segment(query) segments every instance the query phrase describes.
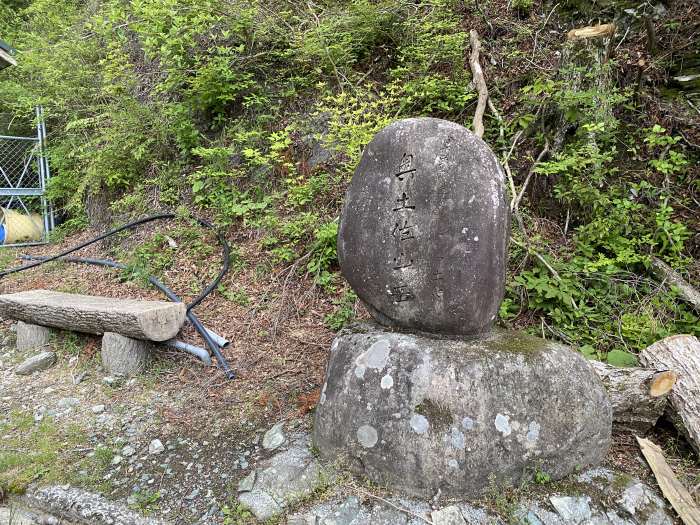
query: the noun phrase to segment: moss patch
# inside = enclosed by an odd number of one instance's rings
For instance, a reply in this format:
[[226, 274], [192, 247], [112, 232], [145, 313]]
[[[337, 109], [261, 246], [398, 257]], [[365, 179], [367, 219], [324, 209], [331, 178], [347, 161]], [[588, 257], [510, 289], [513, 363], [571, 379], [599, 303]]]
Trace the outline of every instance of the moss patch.
[[452, 423], [452, 416], [449, 410], [445, 407], [430, 399], [426, 399], [414, 408], [416, 413], [424, 416], [429, 422], [431, 427], [438, 431], [448, 428]]
[[615, 473], [611, 486], [614, 492], [618, 494], [625, 490], [626, 487], [633, 481], [632, 477], [626, 474], [622, 473]]

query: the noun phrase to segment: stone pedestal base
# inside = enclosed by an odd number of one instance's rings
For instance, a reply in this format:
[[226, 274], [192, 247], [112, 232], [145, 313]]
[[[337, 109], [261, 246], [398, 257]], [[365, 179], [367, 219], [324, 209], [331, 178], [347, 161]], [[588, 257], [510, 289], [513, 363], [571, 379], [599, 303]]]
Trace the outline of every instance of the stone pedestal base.
[[350, 469], [380, 484], [418, 496], [432, 496], [439, 491], [448, 496], [479, 496], [495, 485], [517, 485], [542, 471], [557, 480], [579, 468], [601, 462], [610, 445], [612, 418], [610, 401], [599, 379], [579, 354], [564, 346], [519, 333], [497, 332], [473, 341], [442, 339], [392, 332], [374, 325], [362, 324], [342, 331], [333, 343], [325, 381], [315, 418], [313, 442], [325, 458], [346, 460]]

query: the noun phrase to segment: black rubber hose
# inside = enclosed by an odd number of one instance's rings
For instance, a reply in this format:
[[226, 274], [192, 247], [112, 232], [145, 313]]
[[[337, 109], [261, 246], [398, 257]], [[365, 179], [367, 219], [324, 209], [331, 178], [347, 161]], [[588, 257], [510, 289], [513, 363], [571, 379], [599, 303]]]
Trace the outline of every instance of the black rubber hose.
[[[124, 225], [55, 255], [47, 257], [32, 263], [0, 272], [0, 278], [15, 273], [36, 267], [51, 261], [59, 259], [104, 239], [128, 229], [132, 229], [136, 227], [156, 220], [160, 220], [176, 218], [176, 214], [168, 213], [166, 214], [159, 214], [128, 223]], [[197, 296], [186, 306], [188, 312], [199, 304], [217, 287], [229, 268], [230, 260], [230, 249], [228, 244], [223, 235], [216, 231], [212, 224], [201, 219], [195, 218], [198, 223], [214, 231], [222, 248], [222, 267], [219, 273], [213, 281]]]
[[[206, 329], [193, 312], [188, 311], [186, 315], [188, 319], [202, 337], [212, 353], [216, 358], [220, 368], [228, 379], [234, 379], [235, 375], [228, 362], [221, 353], [219, 345], [213, 340]], [[121, 263], [106, 259], [87, 258], [77, 257], [61, 257], [61, 260], [67, 262], [103, 266], [126, 270], [127, 266]], [[148, 280], [152, 285], [158, 289], [169, 299], [173, 302], [183, 302], [172, 289], [153, 276], [149, 276]], [[41, 262], [47, 262], [49, 258], [45, 257], [21, 255], [20, 258], [28, 260], [35, 260]]]
[[38, 261], [25, 265], [5, 270], [0, 273], [0, 278], [4, 277], [8, 275], [36, 267], [51, 261], [58, 259], [102, 240], [110, 236], [120, 232], [152, 221], [175, 218], [175, 214], [161, 214], [152, 216], [132, 222], [105, 233], [93, 239], [89, 240], [58, 254], [44, 258]]

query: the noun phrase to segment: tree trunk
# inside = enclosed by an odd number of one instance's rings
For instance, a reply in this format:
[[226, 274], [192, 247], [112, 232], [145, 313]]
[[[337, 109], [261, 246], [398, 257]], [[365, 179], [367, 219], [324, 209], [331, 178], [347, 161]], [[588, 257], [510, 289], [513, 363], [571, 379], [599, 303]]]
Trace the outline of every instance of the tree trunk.
[[[605, 66], [616, 29], [615, 23], [572, 29], [567, 35], [567, 39], [562, 48], [557, 78], [570, 94], [582, 94], [586, 97], [594, 96], [598, 122], [609, 122], [613, 119], [611, 99], [614, 83], [610, 68]], [[554, 156], [566, 148], [566, 143], [572, 131], [575, 131], [579, 123], [571, 121], [569, 116], [565, 114], [564, 107], [555, 104], [545, 110], [545, 118], [554, 122], [554, 132], [551, 139], [550, 155]], [[543, 196], [551, 195], [558, 176], [548, 177], [541, 176], [536, 178], [530, 186], [528, 193], [531, 202], [535, 202]], [[592, 153], [596, 153], [600, 150], [595, 132], [590, 130], [587, 134]]]
[[616, 427], [640, 433], [644, 433], [654, 426], [666, 407], [668, 394], [671, 390], [676, 380], [675, 372], [645, 368], [619, 368], [597, 361], [589, 361], [590, 365], [601, 379], [609, 395], [613, 409], [613, 422]]
[[645, 366], [675, 370], [678, 375], [678, 380], [671, 391], [666, 412], [670, 419], [679, 431], [685, 436], [696, 452], [700, 453], [700, 342], [696, 337], [688, 335], [675, 335], [657, 342], [640, 352], [640, 360]]

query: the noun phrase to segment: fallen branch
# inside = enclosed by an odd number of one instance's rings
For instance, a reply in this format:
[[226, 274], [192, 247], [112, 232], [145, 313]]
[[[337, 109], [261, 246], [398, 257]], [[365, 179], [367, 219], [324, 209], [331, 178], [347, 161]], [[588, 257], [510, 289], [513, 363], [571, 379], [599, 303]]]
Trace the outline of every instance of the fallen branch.
[[687, 490], [677, 478], [668, 464], [659, 446], [649, 440], [638, 437], [636, 437], [643, 455], [647, 461], [659, 485], [663, 494], [670, 503], [685, 525], [700, 525], [700, 510]]
[[540, 32], [545, 29], [552, 15], [556, 9], [560, 5], [557, 2], [551, 10], [549, 14], [546, 18], [542, 26], [543, 27], [538, 28], [534, 35], [532, 55], [531, 56], [531, 60], [534, 60], [537, 48], [537, 43]]
[[488, 97], [488, 106], [494, 117], [499, 123], [499, 139], [503, 140], [505, 132], [505, 128], [503, 120], [500, 114], [495, 106], [492, 101], [491, 97]]
[[[546, 260], [545, 258], [536, 251], [529, 245], [529, 240], [527, 246], [513, 238], [511, 238], [510, 241], [522, 248], [526, 250], [531, 255], [535, 256], [551, 273], [556, 280], [562, 280], [558, 273]], [[524, 229], [521, 225], [521, 230], [525, 230]]]
[[515, 135], [513, 139], [509, 150], [503, 159], [502, 163], [507, 175], [512, 196], [514, 197], [516, 194], [516, 190], [514, 180], [509, 165], [509, 159], [513, 152], [513, 151], [525, 130], [520, 129]]
[[678, 294], [682, 299], [691, 304], [696, 311], [700, 314], [700, 292], [686, 281], [682, 277], [663, 261], [653, 256], [652, 261], [652, 271], [655, 276], [677, 288]]
[[479, 62], [479, 58], [481, 45], [478, 34], [475, 30], [470, 30], [470, 44], [472, 49], [469, 61], [472, 74], [472, 79], [478, 93], [478, 99], [473, 120], [473, 131], [479, 138], [483, 137], [484, 132], [483, 117], [488, 99], [488, 91], [482, 69]]
[[667, 398], [677, 379], [677, 374], [672, 371], [661, 371], [653, 369], [633, 367], [625, 368], [616, 367], [599, 361], [592, 360], [588, 363], [600, 378], [608, 393], [613, 409], [613, 421], [616, 426], [622, 429], [643, 433], [653, 427], [664, 412], [667, 405]]
[[494, 33], [494, 28], [488, 17], [486, 15], [482, 9], [480, 5], [479, 0], [475, 0], [475, 6], [477, 10], [483, 19], [486, 24], [489, 28], [491, 37], [493, 37]]

